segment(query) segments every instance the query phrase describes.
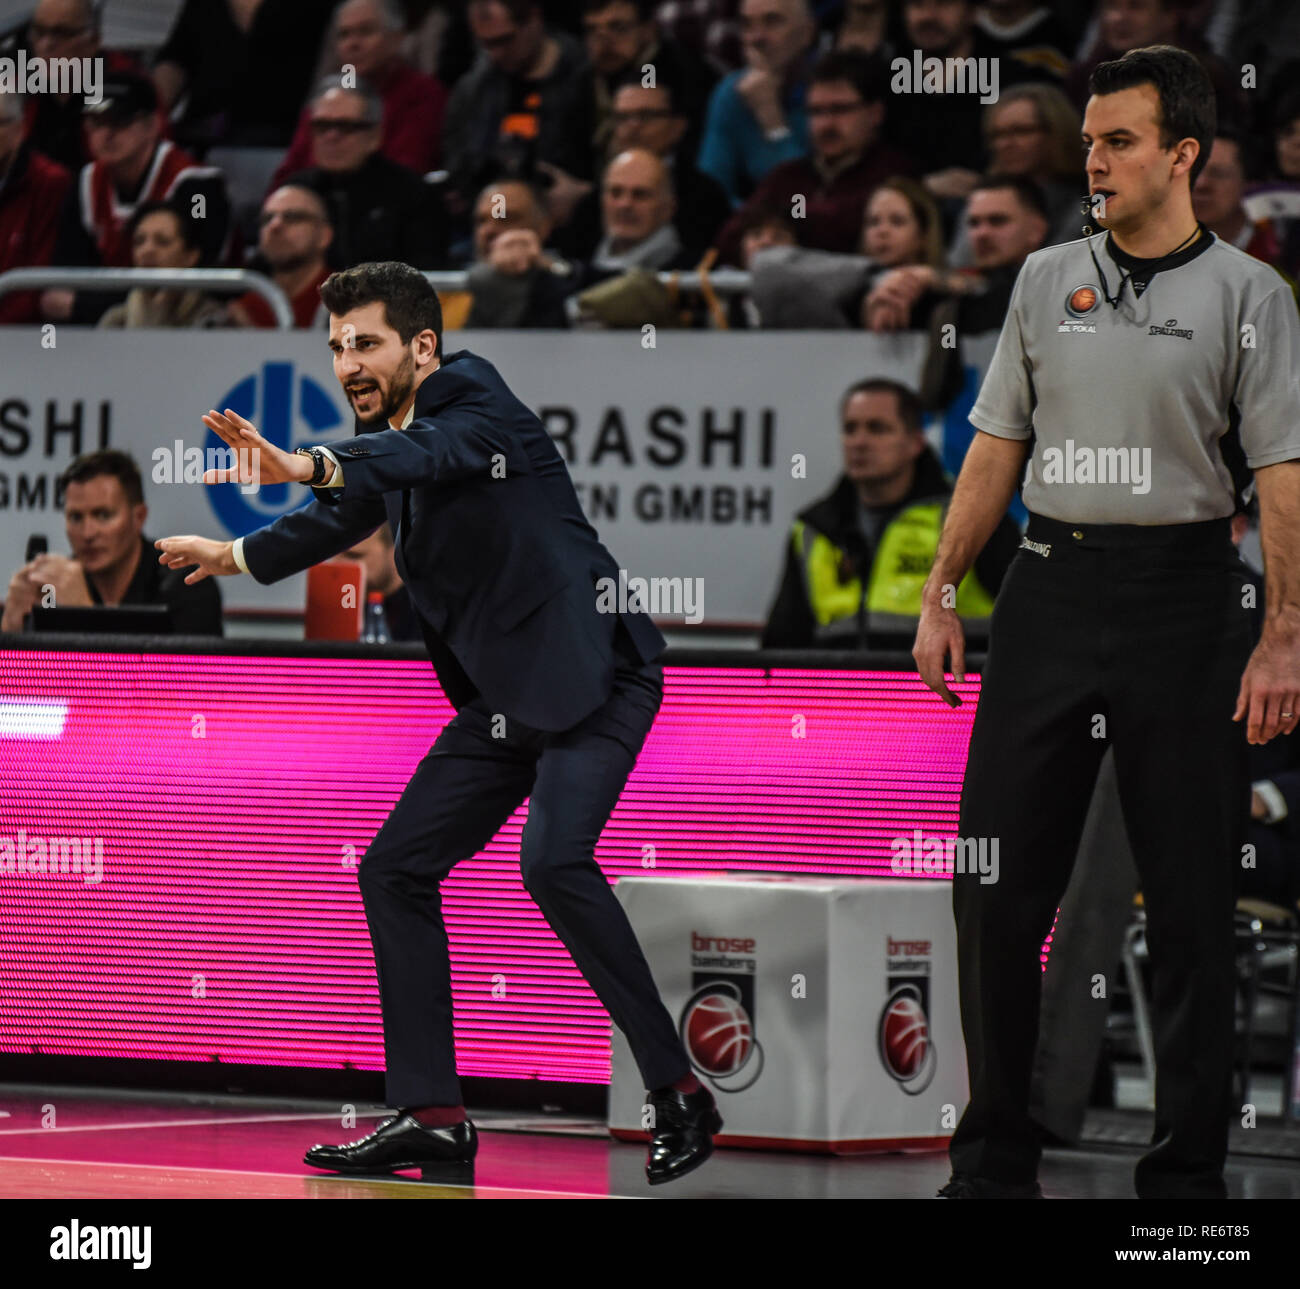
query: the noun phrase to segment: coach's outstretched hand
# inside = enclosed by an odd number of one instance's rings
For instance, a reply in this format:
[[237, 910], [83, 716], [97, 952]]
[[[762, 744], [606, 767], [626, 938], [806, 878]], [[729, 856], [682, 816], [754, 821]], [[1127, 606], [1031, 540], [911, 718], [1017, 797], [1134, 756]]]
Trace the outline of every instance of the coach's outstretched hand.
[[229, 575], [241, 572], [233, 557], [233, 542], [208, 539], [192, 535], [159, 538], [154, 544], [162, 553], [158, 562], [170, 568], [198, 567], [184, 579], [186, 584], [194, 584], [211, 575]]
[[961, 699], [948, 688], [945, 682], [945, 659], [951, 656], [953, 677], [957, 683], [964, 682], [964, 632], [960, 618], [954, 609], [935, 604], [923, 604], [912, 653], [923, 681], [951, 707], [955, 708], [961, 705]]
[[236, 462], [232, 468], [205, 470], [202, 480], [206, 485], [230, 482], [257, 485], [289, 482], [306, 482], [313, 476], [312, 462], [305, 456], [285, 451], [264, 439], [251, 422], [227, 408], [224, 414], [211, 409], [201, 420], [236, 453]]

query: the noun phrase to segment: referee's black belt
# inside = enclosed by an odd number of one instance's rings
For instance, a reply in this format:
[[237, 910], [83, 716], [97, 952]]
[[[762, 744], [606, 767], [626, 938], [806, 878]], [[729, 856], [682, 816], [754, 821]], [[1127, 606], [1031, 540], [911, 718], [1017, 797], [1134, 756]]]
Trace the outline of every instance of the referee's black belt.
[[1220, 551], [1231, 539], [1231, 521], [1227, 517], [1191, 523], [1151, 525], [1072, 523], [1050, 518], [1030, 512], [1025, 537], [1035, 542], [1085, 549], [1135, 549], [1175, 546], [1182, 550]]

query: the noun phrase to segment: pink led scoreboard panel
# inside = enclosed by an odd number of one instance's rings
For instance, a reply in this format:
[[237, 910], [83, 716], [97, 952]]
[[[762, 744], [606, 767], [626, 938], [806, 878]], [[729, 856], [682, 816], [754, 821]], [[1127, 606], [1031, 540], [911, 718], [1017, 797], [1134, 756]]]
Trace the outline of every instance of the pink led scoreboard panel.
[[[409, 660], [86, 653], [21, 650], [0, 652], [0, 943], [0, 1051], [284, 1066], [383, 1068], [382, 1027], [355, 864], [451, 711], [426, 661]], [[957, 687], [966, 702], [951, 711], [909, 673], [669, 667], [664, 705], [596, 854], [607, 877], [715, 869], [890, 876], [890, 840], [912, 831], [953, 836], [978, 680]], [[442, 890], [451, 942], [459, 1068], [463, 1075], [607, 1083], [609, 1025], [601, 1007], [519, 882], [517, 854], [526, 803], [481, 854], [459, 865]], [[23, 843], [30, 867], [36, 839], [86, 839], [82, 872], [18, 872], [3, 848]]]

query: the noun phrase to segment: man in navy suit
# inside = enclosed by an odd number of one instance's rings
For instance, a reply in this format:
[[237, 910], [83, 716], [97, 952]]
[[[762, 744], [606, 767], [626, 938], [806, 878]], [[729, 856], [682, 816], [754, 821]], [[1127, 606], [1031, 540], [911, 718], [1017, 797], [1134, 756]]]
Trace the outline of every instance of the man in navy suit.
[[[385, 1032], [387, 1102], [398, 1111], [355, 1144], [312, 1147], [305, 1162], [347, 1174], [421, 1167], [427, 1176], [471, 1165], [478, 1139], [464, 1112], [456, 1073], [448, 947], [440, 909], [439, 884], [458, 860], [478, 853], [526, 796], [531, 803], [521, 842], [522, 881], [630, 1044], [649, 1093], [653, 1116], [646, 1176], [653, 1184], [681, 1176], [707, 1159], [721, 1124], [712, 1096], [698, 1081], [624, 912], [594, 860], [594, 846], [619, 796], [661, 702], [663, 638], [646, 614], [600, 612], [598, 583], [620, 569], [584, 516], [562, 459], [540, 421], [514, 396], [490, 362], [466, 351], [443, 355], [440, 301], [422, 274], [404, 263], [366, 263], [333, 275], [322, 285], [335, 372], [361, 424], [354, 438], [288, 454], [266, 441], [248, 421], [229, 410], [202, 418], [231, 448], [256, 451], [260, 483], [297, 482], [313, 486], [313, 501], [234, 543], [189, 536], [159, 539], [161, 564], [197, 568], [185, 581], [243, 571], [270, 584], [347, 549], [388, 519], [394, 532], [396, 565], [412, 597], [441, 686], [456, 709], [363, 857], [359, 878], [376, 960]], [[205, 484], [249, 480], [245, 465], [205, 472]]]

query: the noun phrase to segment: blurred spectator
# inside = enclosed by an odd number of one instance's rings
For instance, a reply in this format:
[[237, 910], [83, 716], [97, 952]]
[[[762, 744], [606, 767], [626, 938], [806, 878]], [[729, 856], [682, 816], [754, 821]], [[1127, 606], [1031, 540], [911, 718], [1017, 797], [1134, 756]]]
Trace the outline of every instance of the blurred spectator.
[[1043, 245], [1047, 230], [1047, 211], [1041, 192], [1033, 182], [1019, 178], [990, 176], [980, 180], [967, 201], [965, 214], [974, 262], [973, 270], [945, 270], [931, 266], [908, 266], [884, 275], [868, 297], [864, 306], [869, 329], [881, 331], [915, 328], [914, 312], [927, 293], [955, 297], [951, 306], [965, 305], [958, 310], [962, 323], [959, 332], [997, 330], [1002, 324], [1016, 275], [1027, 254]]
[[[441, 136], [448, 92], [439, 81], [416, 70], [399, 52], [404, 31], [404, 16], [398, 0], [346, 0], [337, 12], [334, 40], [335, 57], [339, 68], [350, 66], [354, 80], [366, 81], [382, 98], [382, 126], [379, 151], [387, 159], [420, 175], [437, 168], [441, 153]], [[273, 176], [270, 188], [278, 187], [291, 173], [319, 164], [314, 154], [312, 113], [310, 107], [301, 113], [291, 147]], [[337, 77], [331, 84], [341, 85]]]
[[1250, 118], [1250, 108], [1240, 83], [1240, 73], [1232, 71], [1209, 47], [1202, 38], [1183, 23], [1184, 6], [1180, 0], [1100, 0], [1098, 7], [1098, 36], [1093, 48], [1071, 69], [1063, 89], [1081, 112], [1089, 99], [1088, 82], [1092, 72], [1101, 62], [1115, 59], [1129, 50], [1157, 44], [1169, 44], [1188, 50], [1201, 62], [1214, 87], [1217, 118], [1220, 123], [1245, 124]]
[[[786, 247], [751, 256], [752, 298], [763, 327], [778, 329], [866, 327], [866, 303], [875, 284], [891, 270], [908, 265], [942, 266], [941, 222], [934, 201], [916, 181], [903, 177], [889, 180], [878, 187], [867, 204], [858, 254], [836, 254], [799, 247]], [[929, 314], [918, 307], [910, 320], [915, 328], [925, 325]]]
[[[21, 95], [0, 92], [0, 273], [15, 268], [50, 264], [53, 255], [59, 218], [72, 179], [68, 171], [36, 150], [25, 135], [24, 102]], [[26, 291], [0, 296], [0, 326], [39, 322], [38, 292]]]
[[1277, 268], [1281, 268], [1281, 245], [1270, 220], [1251, 220], [1242, 204], [1246, 178], [1241, 139], [1227, 128], [1216, 132], [1209, 158], [1192, 188], [1192, 206], [1197, 219], [1203, 221], [1220, 239]]
[[[26, 29], [28, 46], [32, 56], [44, 59], [102, 58], [102, 76], [107, 78], [139, 68], [134, 59], [123, 53], [104, 49], [101, 42], [101, 5], [91, 0], [38, 0]], [[76, 174], [91, 158], [81, 126], [85, 95], [44, 93], [30, 95], [25, 106], [29, 142], [35, 150]]]
[[[800, 512], [790, 530], [781, 582], [760, 641], [763, 648], [825, 648], [862, 649], [911, 643], [920, 614], [922, 589], [933, 564], [951, 486], [923, 433], [921, 405], [914, 391], [892, 379], [859, 380], [845, 392], [840, 409], [843, 472], [831, 492]], [[955, 610], [965, 619], [968, 631], [987, 621], [1003, 577], [1019, 546], [1020, 534], [1014, 522], [1005, 514], [957, 590]]]
[[[804, 247], [843, 253], [856, 250], [860, 242], [865, 202], [882, 180], [914, 170], [910, 159], [879, 141], [888, 79], [886, 67], [870, 55], [838, 50], [826, 53], [813, 70], [806, 99], [812, 149], [810, 156], [777, 164], [759, 184], [749, 202], [792, 210]], [[738, 219], [734, 216], [718, 236], [719, 259], [733, 264], [738, 257]]]
[[[98, 325], [107, 328], [163, 327], [218, 327], [230, 325], [227, 309], [220, 302], [198, 289], [134, 288], [127, 295], [125, 302], [111, 307], [101, 318]], [[181, 269], [197, 267], [201, 260], [201, 249], [196, 224], [185, 212], [166, 202], [149, 202], [137, 208], [129, 224], [133, 267], [154, 269]]]
[[742, 30], [746, 67], [724, 77], [711, 94], [698, 161], [699, 168], [722, 184], [734, 206], [746, 199], [765, 175], [782, 162], [802, 157], [808, 150], [808, 123], [804, 108], [807, 80], [814, 57], [816, 30], [808, 0], [741, 0]]
[[[915, 159], [924, 172], [926, 188], [937, 198], [955, 203], [968, 196], [988, 163], [981, 128], [982, 101], [979, 92], [928, 93], [913, 85], [910, 92], [891, 94], [885, 132], [887, 140]], [[993, 60], [981, 64], [996, 69], [998, 93], [1014, 84], [1052, 78], [1048, 72], [1003, 56], [1003, 48], [975, 24], [975, 5], [967, 0], [903, 0], [903, 16], [906, 38], [899, 56], [913, 61], [918, 52], [921, 58]]]
[[[231, 245], [231, 209], [221, 171], [201, 165], [170, 141], [160, 138], [156, 95], [152, 82], [141, 73], [127, 73], [105, 81], [100, 102], [85, 109], [85, 130], [93, 161], [86, 165], [65, 199], [53, 262], [63, 266], [130, 267], [132, 260], [128, 224], [133, 213], [142, 202], [167, 200], [190, 213], [198, 225], [204, 263], [226, 263]], [[53, 290], [42, 293], [41, 306], [46, 317], [84, 323], [96, 322], [109, 304], [118, 302], [123, 295]]]
[[1059, 82], [1068, 74], [1071, 60], [1068, 55], [1074, 43], [1061, 20], [1049, 7], [1034, 0], [982, 0], [975, 15], [976, 26], [997, 49], [1000, 57], [1039, 74], [1044, 74]]
[[1300, 87], [1281, 97], [1276, 107], [1272, 124], [1273, 154], [1272, 177], [1285, 182], [1300, 184]]
[[450, 306], [455, 302], [443, 300], [444, 328], [467, 327], [560, 328], [568, 326], [564, 300], [572, 288], [568, 265], [545, 249], [553, 226], [542, 193], [521, 181], [511, 180], [486, 187], [476, 201], [474, 239], [476, 260], [467, 277], [468, 311], [464, 321], [458, 324]]
[[215, 577], [186, 586], [184, 579], [191, 569], [164, 569], [159, 563], [159, 553], [142, 530], [148, 514], [139, 467], [129, 454], [108, 448], [77, 457], [60, 477], [66, 532], [72, 556], [45, 553], [16, 570], [9, 581], [0, 631], [18, 632], [33, 607], [86, 607], [94, 605], [167, 605], [175, 634], [222, 636], [222, 601]]
[[1279, 244], [1278, 266], [1292, 278], [1300, 277], [1300, 89], [1279, 95], [1270, 124], [1271, 144], [1263, 181], [1247, 185], [1245, 203], [1248, 213], [1256, 219], [1268, 219]]
[[722, 75], [742, 67], [744, 59], [739, 12], [741, 0], [660, 0], [656, 12], [659, 28], [671, 39], [695, 52]]
[[844, 0], [841, 23], [835, 39], [835, 49], [851, 49], [870, 54], [876, 54], [888, 61], [894, 53], [890, 38], [890, 14], [886, 0]]
[[383, 609], [389, 636], [392, 641], [424, 641], [412, 603], [395, 565], [393, 532], [386, 521], [376, 531], [336, 558], [361, 563], [364, 569], [366, 592], [378, 591], [384, 596]]
[[175, 138], [200, 150], [214, 143], [245, 147], [288, 147], [312, 79], [325, 30], [338, 0], [185, 0], [172, 30], [157, 56], [154, 74], [160, 97], [170, 114]]
[[[974, 259], [974, 272], [963, 270], [944, 273], [933, 270], [904, 269], [897, 272], [907, 277], [894, 281], [882, 279], [877, 300], [868, 299], [867, 311], [879, 329], [887, 329], [918, 295], [942, 293], [929, 318], [930, 343], [920, 385], [921, 399], [927, 410], [942, 410], [960, 393], [964, 379], [960, 340], [967, 335], [1002, 329], [1015, 281], [1026, 256], [1043, 246], [1047, 231], [1047, 210], [1040, 190], [1032, 181], [1012, 176], [992, 176], [982, 179], [968, 201], [965, 215]], [[957, 345], [949, 344], [949, 336], [957, 338]], [[873, 314], [873, 304], [882, 312]]]
[[369, 261], [401, 261], [427, 271], [446, 265], [446, 227], [436, 192], [422, 177], [383, 156], [380, 151], [382, 102], [377, 93], [362, 81], [353, 89], [338, 88], [337, 77], [328, 77], [310, 110], [316, 166], [292, 176], [286, 181], [312, 187], [325, 199], [335, 233], [329, 260], [338, 269]]
[[[1080, 149], [1081, 117], [1062, 91], [1045, 84], [1029, 84], [1013, 87], [984, 109], [984, 133], [990, 158], [988, 174], [1024, 177], [1034, 181], [1042, 192], [1048, 209], [1049, 231], [1044, 246], [1080, 239], [1085, 218], [1080, 214], [1080, 200], [1089, 191]], [[968, 267], [972, 261], [966, 221], [958, 220], [947, 262], [953, 267]]]
[[603, 236], [589, 262], [580, 269], [576, 284], [580, 289], [636, 268], [657, 271], [694, 267], [685, 252], [673, 222], [675, 203], [668, 169], [658, 156], [645, 149], [632, 149], [615, 157], [606, 169], [602, 182]]
[[[321, 304], [318, 288], [331, 271], [325, 256], [334, 236], [324, 200], [314, 189], [290, 182], [269, 195], [262, 205], [258, 249], [249, 266], [267, 273], [288, 297], [294, 316], [294, 325], [302, 329], [313, 326]], [[274, 315], [264, 298], [250, 291], [236, 299], [229, 307], [233, 324], [241, 326], [275, 327]]]
[[1252, 123], [1253, 127], [1262, 131], [1268, 128], [1278, 97], [1296, 84], [1296, 60], [1300, 52], [1300, 7], [1292, 0], [1251, 0], [1231, 7], [1232, 26], [1226, 48], [1221, 50], [1227, 66], [1244, 69], [1247, 64], [1255, 69], [1257, 90], [1252, 92], [1252, 98], [1259, 98], [1261, 110]]
[[[797, 234], [794, 222], [787, 209], [775, 209], [758, 206], [748, 208], [742, 219], [740, 234], [740, 267], [745, 271], [753, 273], [760, 252], [773, 247], [797, 248]], [[762, 313], [750, 293], [731, 296], [727, 311], [728, 327], [732, 329], [751, 329], [763, 326]]]
[[592, 155], [603, 158], [623, 149], [614, 142], [613, 97], [619, 85], [625, 83], [640, 87], [648, 79], [647, 68], [652, 70], [652, 85], [666, 82], [674, 88], [679, 111], [688, 129], [684, 146], [696, 149], [705, 100], [718, 77], [700, 57], [661, 36], [654, 18], [654, 0], [585, 0], [583, 19], [586, 50], [592, 70], [595, 122]]
[[[639, 78], [617, 86], [613, 101], [610, 157], [639, 147], [657, 154], [669, 168], [676, 206], [674, 223], [688, 259], [697, 264], [731, 213], [731, 204], [718, 182], [694, 166], [694, 152], [685, 141], [688, 122], [678, 102], [676, 85], [661, 75], [655, 87], [642, 87]], [[566, 255], [579, 260], [589, 259], [601, 235], [600, 196], [594, 189], [578, 203], [568, 224], [560, 231], [555, 243]]]
[[464, 217], [478, 189], [494, 178], [546, 176], [550, 181], [547, 204], [556, 223], [565, 223], [576, 204], [589, 189], [594, 166], [591, 148], [593, 104], [590, 73], [581, 44], [565, 32], [547, 29], [537, 0], [469, 0], [467, 17], [481, 56], [455, 86], [448, 104], [443, 140], [444, 165], [449, 171], [447, 202], [454, 216]]

